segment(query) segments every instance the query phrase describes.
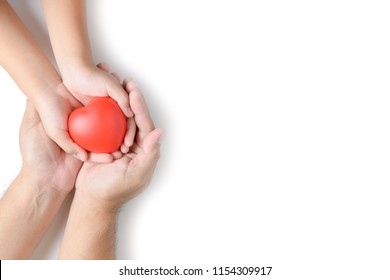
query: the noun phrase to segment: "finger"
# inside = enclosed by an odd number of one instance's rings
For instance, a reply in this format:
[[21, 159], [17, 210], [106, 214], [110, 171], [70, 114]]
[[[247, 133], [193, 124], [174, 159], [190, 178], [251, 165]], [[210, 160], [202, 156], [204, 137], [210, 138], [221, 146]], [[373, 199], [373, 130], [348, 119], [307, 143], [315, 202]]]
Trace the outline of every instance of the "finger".
[[131, 109], [130, 108], [130, 102], [128, 93], [124, 90], [120, 84], [113, 78], [111, 82], [107, 84], [107, 91], [108, 95], [116, 101], [122, 110], [126, 117], [131, 117], [134, 115]]
[[139, 144], [141, 140], [139, 140], [137, 136], [139, 135], [136, 135], [136, 140], [134, 144], [130, 147], [129, 152], [132, 152], [138, 154], [138, 153], [142, 153], [143, 151], [143, 149], [141, 145]]
[[143, 144], [143, 152], [147, 154], [155, 152], [156, 148], [157, 149], [159, 150], [160, 144], [164, 131], [163, 129], [159, 128], [157, 128], [148, 134], [145, 138]]
[[138, 179], [141, 187], [141, 189], [149, 184], [153, 174], [153, 172], [158, 161], [160, 156], [160, 146], [159, 141], [163, 133], [163, 130], [159, 128], [154, 130], [147, 135], [145, 139], [145, 146], [142, 152], [138, 154], [129, 153], [125, 156], [131, 159], [132, 164], [129, 164], [129, 170], [132, 170], [129, 173], [134, 180]]
[[127, 125], [126, 134], [124, 138], [124, 144], [129, 147], [131, 147], [133, 144], [136, 131], [136, 124], [134, 118], [129, 118], [127, 121]]
[[133, 89], [137, 88], [137, 86], [133, 79], [129, 77], [125, 78], [122, 85], [124, 89], [125, 88], [128, 93], [130, 93]]
[[90, 97], [86, 97], [82, 95], [77, 95], [80, 100], [82, 101], [80, 101], [76, 98], [69, 92], [68, 97], [68, 101], [69, 101], [72, 108], [77, 108], [81, 107], [85, 104], [88, 104], [91, 98]]
[[89, 152], [87, 161], [89, 162], [98, 163], [109, 163], [113, 161], [114, 157], [112, 154], [104, 154], [90, 153]]
[[30, 102], [27, 98], [26, 103], [25, 110], [21, 125], [21, 129], [23, 127], [28, 127], [35, 124], [40, 121], [40, 119], [39, 115], [31, 101]]
[[143, 97], [136, 84], [131, 78], [126, 78], [123, 83], [123, 86], [129, 94], [130, 98], [130, 107], [133, 109], [135, 121], [139, 131], [138, 132], [143, 136], [148, 133], [154, 129], [154, 124], [149, 112], [148, 108]]
[[155, 128], [147, 107], [143, 97], [137, 87], [133, 87], [128, 85], [133, 83], [131, 82], [126, 85], [126, 89], [132, 88], [130, 92], [130, 104], [134, 113], [134, 118], [138, 132], [138, 139], [142, 142], [146, 135], [150, 132]]
[[25, 116], [28, 118], [39, 118], [39, 115], [32, 102], [28, 99], [26, 101]]
[[131, 159], [133, 159], [138, 155], [136, 153], [128, 153], [123, 156], [127, 157]]
[[119, 151], [112, 153], [113, 159], [115, 160], [119, 159], [124, 155]]
[[103, 62], [98, 64], [97, 63], [97, 67], [102, 70], [106, 72], [109, 72], [109, 65], [107, 63]]
[[120, 75], [116, 72], [112, 72], [111, 74], [120, 84]]
[[130, 147], [125, 145], [124, 143], [123, 143], [120, 148], [120, 150], [123, 154], [127, 154], [129, 151]]
[[[111, 82], [108, 86], [107, 91], [108, 91], [108, 95], [116, 101], [123, 112], [127, 117], [132, 117], [133, 113], [130, 107], [128, 96], [128, 95], [125, 91], [121, 86], [120, 84], [112, 83]], [[100, 63], [96, 66], [100, 69], [108, 73], [109, 73], [109, 67], [107, 63]], [[116, 72], [111, 73], [111, 74], [116, 81], [120, 83], [120, 75]]]
[[77, 158], [82, 161], [86, 161], [88, 157], [87, 152], [74, 142], [72, 140], [70, 137], [69, 133], [66, 131], [60, 130], [55, 131], [57, 132], [52, 133], [48, 133], [48, 136], [56, 142], [66, 153], [71, 154]]
[[[136, 131], [136, 127], [134, 118], [128, 118], [127, 121], [126, 134], [124, 138], [124, 142], [121, 146], [121, 152], [125, 154], [129, 151], [129, 149], [132, 145], [133, 144]], [[115, 72], [110, 74], [115, 77], [119, 82], [120, 80], [120, 78], [118, 73]]]

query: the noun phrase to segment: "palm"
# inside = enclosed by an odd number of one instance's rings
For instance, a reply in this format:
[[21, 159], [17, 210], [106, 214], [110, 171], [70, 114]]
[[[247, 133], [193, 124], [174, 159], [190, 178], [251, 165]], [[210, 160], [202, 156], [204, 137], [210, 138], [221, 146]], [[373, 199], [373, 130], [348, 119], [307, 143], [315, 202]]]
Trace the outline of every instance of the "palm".
[[116, 202], [120, 201], [124, 202], [140, 193], [147, 184], [148, 184], [154, 170], [154, 166], [146, 170], [140, 167], [146, 156], [144, 155], [143, 150], [137, 154], [133, 152], [125, 156], [110, 163], [98, 164], [89, 162], [85, 162], [79, 172], [76, 183], [76, 188], [81, 188], [96, 199], [100, 200]]
[[[123, 157], [110, 163], [99, 164], [87, 162], [83, 164], [76, 181], [76, 188], [82, 188], [90, 194], [90, 196], [100, 200], [116, 201], [125, 195], [127, 196], [127, 192], [121, 186], [125, 186], [126, 176], [131, 160], [129, 157]], [[110, 190], [114, 187], [115, 191]], [[119, 186], [119, 189], [115, 187]]]

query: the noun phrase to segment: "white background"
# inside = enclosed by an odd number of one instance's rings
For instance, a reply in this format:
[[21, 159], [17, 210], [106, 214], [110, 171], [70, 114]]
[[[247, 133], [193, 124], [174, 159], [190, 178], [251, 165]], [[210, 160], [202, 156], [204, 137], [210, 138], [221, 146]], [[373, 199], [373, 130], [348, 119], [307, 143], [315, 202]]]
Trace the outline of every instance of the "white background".
[[[123, 259], [220, 262], [274, 266], [275, 279], [360, 279], [388, 279], [390, 274], [388, 270], [390, 245], [389, 215], [390, 125], [390, 74], [389, 5], [384, 1], [219, 1], [215, 0], [181, 1], [175, 0], [157, 1], [89, 0], [89, 29], [96, 62], [106, 61], [124, 77], [131, 76], [138, 82], [146, 98], [156, 125], [166, 129], [160, 161], [151, 185], [144, 193], [127, 204], [120, 215], [118, 234], [118, 258]], [[18, 149], [18, 128], [23, 112], [25, 98], [5, 72], [0, 70], [0, 127], [2, 132], [0, 150], [0, 187], [5, 190], [17, 173], [21, 162]], [[13, 0], [13, 5], [51, 57], [50, 48], [38, 0]], [[69, 208], [69, 199], [32, 257], [39, 259], [55, 259]]]

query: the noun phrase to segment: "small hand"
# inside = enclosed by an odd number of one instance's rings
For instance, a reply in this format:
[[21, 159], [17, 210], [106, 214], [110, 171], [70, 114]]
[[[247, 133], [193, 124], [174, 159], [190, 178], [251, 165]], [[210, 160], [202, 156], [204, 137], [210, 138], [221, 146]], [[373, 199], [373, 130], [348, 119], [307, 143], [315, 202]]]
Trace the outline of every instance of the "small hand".
[[42, 122], [38, 113], [30, 101], [27, 101], [26, 108], [22, 123], [20, 129], [20, 147], [23, 163], [22, 171], [28, 173], [47, 185], [54, 186], [58, 192], [68, 192], [73, 188], [77, 174], [81, 166], [81, 162], [71, 155], [66, 153], [52, 140], [48, 137], [44, 128]]
[[76, 190], [84, 194], [85, 197], [102, 205], [115, 209], [128, 200], [140, 193], [149, 183], [152, 177], [153, 172], [159, 158], [159, 140], [162, 136], [163, 130], [154, 128], [154, 125], [142, 96], [134, 82], [127, 80], [124, 83], [124, 87], [129, 93], [130, 105], [134, 113], [134, 118], [137, 129], [134, 141], [126, 154], [121, 158], [110, 163], [98, 164], [87, 162], [84, 163], [78, 175], [76, 182]]
[[[82, 161], [87, 161], [103, 163], [104, 162], [110, 162], [114, 159], [120, 158], [122, 155], [120, 151], [110, 154], [102, 154], [88, 153], [72, 140], [68, 132], [68, 118], [72, 111], [82, 106], [82, 105], [67, 89], [61, 82], [56, 88], [48, 88], [47, 91], [41, 94], [39, 99], [35, 100], [34, 104], [38, 112], [43, 125], [48, 136], [52, 139], [66, 152], [75, 156]], [[131, 120], [127, 123], [131, 124]]]
[[[63, 83], [72, 95], [84, 105], [87, 105], [93, 97], [104, 96], [109, 96], [116, 101], [124, 113], [127, 119], [127, 128], [126, 133], [122, 147], [129, 147], [132, 143], [135, 132], [135, 124], [133, 118], [134, 115], [129, 106], [129, 97], [127, 92], [123, 88], [120, 83], [118, 73], [109, 74], [109, 66], [105, 63], [101, 63], [96, 66], [85, 65], [81, 67], [73, 67], [74, 71], [66, 72]], [[90, 162], [103, 163], [110, 162], [115, 159], [119, 159], [122, 155], [121, 151], [118, 151], [111, 154], [106, 154], [88, 153], [87, 157], [82, 159]], [[126, 148], [121, 148], [121, 150], [126, 150]]]
[[78, 145], [74, 143], [69, 134], [67, 125], [68, 117], [73, 110], [81, 106], [81, 105], [69, 92], [61, 82], [54, 88], [49, 88], [39, 96], [39, 99], [34, 100], [34, 107], [38, 112], [40, 120], [48, 136], [54, 141], [67, 153], [75, 156], [79, 159], [83, 161], [87, 160], [88, 157], [87, 152]]
[[64, 77], [63, 83], [73, 96], [84, 105], [88, 104], [93, 97], [102, 96], [109, 96], [114, 99], [122, 110], [126, 117], [132, 117], [133, 113], [130, 108], [128, 95], [119, 82], [113, 76], [108, 73], [108, 64], [102, 63], [96, 66], [92, 65], [86, 65], [78, 67], [74, 67], [71, 72], [69, 72]]

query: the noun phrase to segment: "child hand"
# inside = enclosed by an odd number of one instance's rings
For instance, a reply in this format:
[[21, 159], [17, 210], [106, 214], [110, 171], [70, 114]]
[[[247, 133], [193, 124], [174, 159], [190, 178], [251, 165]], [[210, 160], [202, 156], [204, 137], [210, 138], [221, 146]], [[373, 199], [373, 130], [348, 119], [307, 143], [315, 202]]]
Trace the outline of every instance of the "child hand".
[[75, 98], [85, 105], [94, 97], [101, 96], [109, 96], [116, 101], [126, 117], [132, 117], [133, 113], [130, 108], [128, 93], [123, 88], [116, 78], [108, 73], [108, 64], [102, 63], [96, 66], [92, 65], [85, 65], [72, 68], [72, 70], [66, 73], [63, 78], [63, 82], [66, 87]]
[[101, 163], [104, 162], [111, 162], [113, 159], [120, 158], [122, 155], [120, 151], [110, 154], [102, 154], [88, 153], [72, 140], [68, 132], [68, 117], [73, 110], [82, 106], [69, 92], [61, 82], [55, 88], [51, 88], [39, 95], [39, 97], [34, 100], [34, 105], [38, 113], [43, 126], [48, 136], [60, 146], [65, 152], [74, 156], [83, 161], [89, 161]]
[[87, 160], [88, 157], [87, 152], [74, 142], [70, 137], [67, 126], [68, 115], [75, 109], [81, 106], [81, 105], [68, 91], [62, 83], [60, 83], [54, 88], [49, 88], [33, 100], [34, 106], [38, 112], [40, 120], [47, 135], [61, 147], [65, 152], [74, 156], [83, 161]]

